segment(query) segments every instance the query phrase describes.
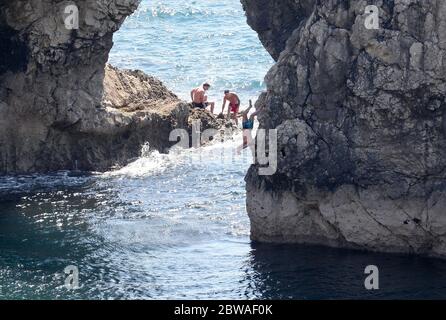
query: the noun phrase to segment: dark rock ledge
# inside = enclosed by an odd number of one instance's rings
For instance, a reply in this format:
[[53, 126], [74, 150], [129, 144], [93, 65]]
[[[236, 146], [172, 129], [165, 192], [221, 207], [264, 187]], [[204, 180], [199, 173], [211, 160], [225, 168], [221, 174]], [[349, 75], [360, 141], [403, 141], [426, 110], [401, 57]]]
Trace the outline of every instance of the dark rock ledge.
[[[113, 33], [118, 30], [125, 18], [137, 8], [138, 0], [75, 1], [47, 0], [38, 1], [18, 0], [0, 0], [0, 174], [15, 174], [76, 169], [90, 171], [103, 171], [115, 166], [124, 165], [139, 155], [143, 144], [148, 141], [151, 147], [160, 151], [166, 151], [173, 143], [168, 141], [171, 130], [178, 128], [190, 129], [190, 119], [203, 119], [204, 127], [218, 127], [221, 123], [205, 112], [194, 111], [163, 86], [161, 82], [138, 71], [122, 71], [106, 65], [111, 47]], [[79, 6], [80, 25], [78, 30], [67, 30], [64, 23], [64, 10], [66, 6], [75, 3]]]
[[[257, 241], [303, 243], [389, 252], [401, 252], [446, 257], [446, 19], [446, 2], [441, 0], [346, 1], [286, 0], [242, 0], [250, 24], [259, 34], [261, 41], [277, 62], [266, 77], [267, 89], [257, 103], [266, 110], [260, 118], [261, 128], [277, 128], [279, 157], [277, 174], [265, 177], [260, 176], [254, 165], [247, 175], [247, 204], [252, 227], [252, 239]], [[367, 30], [364, 25], [366, 4], [380, 7], [380, 30]]]

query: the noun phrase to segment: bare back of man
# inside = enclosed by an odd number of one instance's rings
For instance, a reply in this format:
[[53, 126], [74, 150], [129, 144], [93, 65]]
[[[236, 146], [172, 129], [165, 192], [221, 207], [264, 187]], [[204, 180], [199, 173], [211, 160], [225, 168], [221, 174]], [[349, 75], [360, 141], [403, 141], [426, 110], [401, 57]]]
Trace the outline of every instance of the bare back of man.
[[208, 102], [207, 100], [206, 91], [210, 89], [210, 85], [206, 83], [201, 86], [193, 89], [191, 92], [191, 98], [193, 107], [196, 108], [204, 109], [210, 105], [210, 109], [211, 113], [214, 113], [215, 102]]

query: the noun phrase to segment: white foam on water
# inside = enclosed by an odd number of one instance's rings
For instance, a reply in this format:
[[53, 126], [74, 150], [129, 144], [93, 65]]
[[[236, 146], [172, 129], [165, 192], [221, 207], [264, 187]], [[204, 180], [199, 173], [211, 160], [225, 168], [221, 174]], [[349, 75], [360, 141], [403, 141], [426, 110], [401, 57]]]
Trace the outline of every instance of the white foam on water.
[[[199, 166], [205, 163], [213, 164], [217, 162], [223, 166], [227, 165], [232, 167], [237, 166], [244, 167], [249, 166], [252, 162], [252, 158], [249, 150], [244, 150], [241, 154], [237, 154], [237, 149], [243, 144], [243, 135], [241, 131], [237, 131], [234, 135], [230, 136], [226, 135], [223, 141], [214, 140], [199, 148], [183, 149], [175, 146], [171, 148], [168, 154], [162, 154], [155, 150], [151, 150], [149, 145], [145, 144], [142, 149], [140, 158], [124, 167], [117, 170], [104, 173], [102, 177], [113, 177], [144, 178], [148, 176], [163, 174], [167, 170], [171, 170], [179, 166], [190, 167]], [[252, 135], [255, 136], [255, 130]]]
[[166, 170], [176, 165], [173, 154], [161, 154], [157, 151], [153, 151], [148, 155], [140, 158], [126, 166], [120, 169], [115, 171], [111, 171], [103, 174], [104, 177], [108, 177], [125, 176], [133, 178], [145, 177], [149, 175], [162, 174]]

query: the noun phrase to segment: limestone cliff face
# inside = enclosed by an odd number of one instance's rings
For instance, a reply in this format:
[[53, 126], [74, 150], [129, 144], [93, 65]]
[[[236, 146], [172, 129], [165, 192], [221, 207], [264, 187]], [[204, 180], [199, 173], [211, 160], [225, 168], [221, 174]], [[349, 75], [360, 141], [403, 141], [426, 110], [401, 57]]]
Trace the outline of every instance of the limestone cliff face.
[[[142, 144], [149, 142], [153, 148], [163, 151], [170, 146], [169, 134], [172, 129], [189, 127], [189, 107], [170, 92], [157, 80], [147, 76], [141, 72], [121, 71], [106, 64], [111, 47], [113, 33], [118, 30], [124, 19], [136, 9], [141, 0], [92, 0], [74, 1], [52, 0], [31, 1], [25, 0], [0, 0], [0, 174], [10, 174], [73, 169], [88, 170], [106, 170], [115, 165], [123, 165], [133, 158], [139, 156]], [[75, 3], [79, 9], [79, 29], [69, 31], [65, 25], [65, 7]]]
[[[388, 1], [242, 0], [250, 25], [257, 30], [264, 45], [277, 61], [266, 77], [267, 91], [259, 98], [258, 105], [266, 107], [260, 118], [261, 127], [278, 129], [278, 171], [274, 176], [260, 177], [254, 165], [247, 174], [248, 209], [252, 224], [252, 239], [262, 241], [307, 243], [382, 251], [416, 253], [437, 256], [446, 256], [446, 45], [446, 2], [442, 0], [394, 0]], [[376, 4], [380, 11], [380, 27], [377, 31], [365, 28], [365, 6]]]

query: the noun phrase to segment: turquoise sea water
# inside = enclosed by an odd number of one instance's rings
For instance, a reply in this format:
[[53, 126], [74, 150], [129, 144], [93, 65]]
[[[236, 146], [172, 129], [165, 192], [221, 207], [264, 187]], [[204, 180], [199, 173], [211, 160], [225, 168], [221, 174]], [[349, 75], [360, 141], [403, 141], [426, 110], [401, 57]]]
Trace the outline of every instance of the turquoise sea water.
[[190, 90], [208, 80], [213, 86], [209, 94], [209, 99], [218, 102], [217, 111], [221, 107], [222, 93], [225, 89], [236, 91], [242, 100], [242, 105], [246, 105], [249, 98], [255, 99], [264, 87], [263, 78], [274, 62], [262, 46], [256, 34], [248, 25], [241, 5], [238, 0], [206, 1], [173, 0], [153, 1], [143, 0], [137, 11], [129, 18], [121, 29], [114, 36], [115, 45], [110, 55], [110, 62], [119, 67], [142, 70], [159, 78], [172, 90], [182, 98], [190, 100]]
[[[391, 255], [303, 246], [254, 244], [249, 239], [250, 226], [246, 211], [244, 177], [249, 166], [249, 154], [235, 155], [234, 150], [241, 142], [241, 137], [237, 136], [232, 140], [208, 146], [200, 150], [177, 150], [165, 155], [145, 150], [138, 160], [117, 171], [72, 178], [67, 172], [16, 177], [0, 177], [0, 299], [293, 299], [446, 298], [446, 261], [399, 255]], [[259, 43], [255, 33], [247, 26], [238, 0], [202, 1], [169, 0], [165, 1], [144, 1], [135, 15], [129, 18], [115, 38], [115, 44], [109, 60], [120, 67], [137, 68], [159, 77], [174, 91], [186, 98], [191, 87], [209, 78], [214, 84], [213, 96], [218, 99], [222, 88], [240, 91], [243, 100], [256, 96], [262, 88], [262, 79], [271, 64], [271, 60]], [[366, 265], [377, 265], [380, 272], [380, 291], [367, 291], [364, 287]], [[73, 290], [66, 288], [64, 269], [69, 265], [78, 267], [80, 288]]]

